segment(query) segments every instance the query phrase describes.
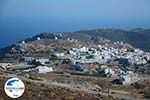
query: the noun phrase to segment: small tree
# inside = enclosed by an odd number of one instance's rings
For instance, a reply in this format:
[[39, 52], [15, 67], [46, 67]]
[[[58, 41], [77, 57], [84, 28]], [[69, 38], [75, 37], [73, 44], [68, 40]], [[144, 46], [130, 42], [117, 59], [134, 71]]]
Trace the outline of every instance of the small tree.
[[145, 99], [146, 98], [149, 98], [150, 100], [150, 87], [146, 88], [145, 88], [143, 92], [144, 94]]

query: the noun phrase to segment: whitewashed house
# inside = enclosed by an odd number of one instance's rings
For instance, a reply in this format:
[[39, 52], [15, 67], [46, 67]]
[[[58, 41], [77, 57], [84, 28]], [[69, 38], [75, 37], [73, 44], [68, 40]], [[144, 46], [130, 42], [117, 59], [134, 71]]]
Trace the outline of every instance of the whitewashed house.
[[49, 62], [49, 59], [36, 59], [36, 62], [40, 62], [42, 65], [46, 65], [47, 62]]
[[31, 61], [35, 59], [32, 57], [23, 57], [24, 61], [27, 62], [33, 62]]
[[108, 67], [104, 70], [105, 72], [105, 74], [109, 74], [114, 75], [115, 73], [115, 72], [112, 68], [108, 68]]
[[55, 56], [58, 57], [64, 57], [66, 55], [63, 53], [55, 53]]
[[121, 80], [123, 85], [125, 85], [130, 84], [139, 80], [140, 80], [140, 79], [139, 75], [131, 71], [126, 71], [128, 72], [124, 72], [120, 77], [120, 81]]
[[123, 78], [123, 82], [122, 80], [123, 85], [131, 84], [131, 77], [128, 75], [124, 75]]
[[36, 68], [36, 72], [39, 73], [46, 73], [54, 71], [53, 70], [53, 68], [45, 66], [39, 66], [37, 67]]
[[107, 68], [107, 65], [101, 65], [101, 67], [102, 69]]
[[40, 40], [40, 37], [38, 37], [37, 40]]
[[87, 49], [89, 48], [84, 47], [80, 48], [80, 50], [81, 52], [85, 52], [89, 50]]
[[25, 41], [22, 41], [22, 44], [25, 44]]
[[58, 40], [58, 37], [55, 37], [55, 40]]

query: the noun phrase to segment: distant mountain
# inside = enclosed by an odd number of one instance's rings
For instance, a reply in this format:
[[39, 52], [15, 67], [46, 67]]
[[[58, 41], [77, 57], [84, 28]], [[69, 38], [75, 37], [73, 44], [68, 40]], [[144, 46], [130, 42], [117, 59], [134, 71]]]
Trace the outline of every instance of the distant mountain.
[[146, 51], [150, 50], [150, 29], [145, 29], [138, 28], [130, 30], [126, 31], [128, 30], [114, 29], [104, 29], [88, 30], [79, 31], [75, 32], [76, 35], [80, 34], [78, 35], [82, 34], [94, 36], [99, 36], [109, 39], [113, 41], [122, 41], [126, 43], [128, 43], [137, 48], [139, 48]]
[[36, 40], [38, 36], [39, 37], [45, 39], [54, 39], [55, 37], [60, 38], [66, 39], [68, 38], [72, 39], [71, 38], [77, 39], [81, 41], [88, 41], [91, 39], [89, 38], [96, 37], [102, 37], [108, 39], [112, 41], [122, 41], [126, 43], [130, 44], [135, 47], [138, 48], [139, 48], [146, 51], [150, 50], [150, 29], [134, 28], [136, 29], [127, 30], [115, 29], [111, 28], [113, 29], [103, 29], [87, 30], [83, 30], [74, 32], [62, 33], [43, 33], [35, 36], [31, 38], [26, 39], [26, 41], [29, 41]]

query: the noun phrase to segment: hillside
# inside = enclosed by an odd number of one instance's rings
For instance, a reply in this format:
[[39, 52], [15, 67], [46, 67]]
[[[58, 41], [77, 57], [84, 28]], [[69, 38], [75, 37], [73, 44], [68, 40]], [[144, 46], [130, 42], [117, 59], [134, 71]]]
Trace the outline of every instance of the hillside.
[[99, 36], [109, 39], [113, 41], [122, 41], [130, 44], [137, 48], [138, 48], [148, 51], [146, 50], [150, 50], [150, 45], [147, 44], [150, 44], [150, 30], [148, 29], [133, 29], [128, 31], [117, 29], [98, 29], [96, 30], [92, 30], [80, 31], [74, 32], [77, 34], [75, 35], [80, 34], [87, 34], [93, 36]]
[[[71, 100], [78, 100], [82, 97], [85, 100], [90, 97], [93, 100], [104, 100], [108, 92], [108, 87], [111, 91], [112, 100], [121, 100], [126, 99], [131, 100], [137, 100], [134, 98], [149, 98], [149, 88], [146, 87], [150, 85], [145, 84], [139, 85], [140, 81], [144, 79], [148, 79], [150, 73], [149, 71], [150, 65], [150, 52], [144, 52], [143, 50], [149, 50], [148, 45], [149, 30], [137, 29], [133, 29], [129, 31], [126, 31], [118, 29], [98, 29], [96, 30], [85, 30], [73, 32], [42, 33], [27, 39], [21, 40], [15, 44], [9, 46], [5, 48], [0, 49], [0, 70], [6, 72], [10, 73], [22, 78], [25, 82], [27, 87], [24, 96], [35, 99], [39, 98], [43, 99], [45, 97], [55, 100], [57, 96], [59, 100]], [[42, 86], [38, 89], [30, 89], [33, 83], [37, 83], [39, 84], [34, 86], [36, 87]], [[136, 89], [137, 85], [142, 86], [141, 89]], [[37, 95], [36, 91], [41, 90]], [[107, 77], [109, 72], [111, 77]], [[1, 98], [5, 97], [4, 93], [3, 95]], [[85, 94], [80, 96], [80, 93]], [[143, 45], [144, 41], [146, 45]], [[139, 82], [134, 85], [135, 82]], [[108, 86], [110, 82], [110, 88]], [[146, 74], [148, 77], [145, 78]], [[136, 48], [141, 48], [141, 50]], [[120, 94], [121, 90], [123, 92]], [[70, 94], [67, 91], [69, 90]], [[146, 41], [141, 40], [143, 39]]]
[[58, 33], [44, 33], [37, 35], [32, 38], [29, 38], [25, 40], [28, 41], [37, 39], [37, 37], [40, 37], [46, 39], [54, 39], [56, 35], [59, 38], [63, 38], [65, 39], [69, 37], [70, 38], [79, 39], [77, 40], [84, 41], [88, 41], [93, 37], [102, 37], [108, 39], [112, 41], [122, 41], [126, 43], [130, 44], [135, 47], [138, 48], [143, 49], [141, 50], [146, 50], [146, 51], [150, 50], [150, 45], [147, 44], [150, 44], [150, 29], [145, 29], [137, 28], [129, 30], [113, 29], [114, 28], [110, 29], [103, 29], [87, 30], [83, 30], [74, 32], [70, 32], [66, 33], [64, 32], [60, 34]]
[[[38, 50], [36, 49], [41, 48], [43, 44], [44, 46], [48, 47], [49, 44], [54, 43], [57, 45], [58, 41], [56, 42], [57, 38], [58, 39], [63, 41], [59, 41], [61, 46], [63, 46], [62, 43], [66, 44], [67, 41], [69, 41], [68, 45], [69, 43], [72, 48], [71, 44], [72, 45], [78, 44], [78, 45], [82, 44], [87, 45], [91, 44], [92, 45], [103, 44], [107, 42], [111, 44], [112, 43], [118, 41], [122, 41], [131, 45], [136, 48], [139, 48], [143, 50], [148, 51], [150, 50], [150, 45], [147, 44], [150, 44], [150, 31], [149, 29], [145, 29], [137, 28], [136, 29], [132, 29], [127, 31], [119, 29], [104, 29], [88, 30], [84, 30], [73, 32], [66, 32], [48, 33], [42, 33], [32, 37], [33, 38], [28, 38], [24, 40], [19, 41], [17, 44], [12, 45], [5, 48], [0, 49], [0, 53], [1, 57], [9, 52], [12, 52], [12, 48], [14, 48], [19, 51], [20, 45], [18, 45], [22, 43], [22, 41], [23, 41], [30, 44], [30, 47], [32, 47], [31, 44], [36, 45], [34, 49]], [[40, 38], [40, 42], [37, 42], [37, 39]], [[75, 42], [76, 40], [76, 43], [74, 44], [71, 42]], [[39, 46], [40, 47], [36, 48], [38, 44]], [[30, 49], [31, 48], [27, 48], [25, 49]], [[30, 50], [26, 50], [28, 51]], [[33, 51], [32, 49], [31, 51]], [[41, 44], [41, 47], [40, 46]], [[44, 51], [44, 48], [43, 49]]]

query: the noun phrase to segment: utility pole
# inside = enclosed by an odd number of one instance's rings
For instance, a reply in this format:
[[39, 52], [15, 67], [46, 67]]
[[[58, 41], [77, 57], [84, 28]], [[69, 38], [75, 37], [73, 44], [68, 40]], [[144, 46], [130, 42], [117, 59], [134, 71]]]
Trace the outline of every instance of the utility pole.
[[107, 78], [107, 83], [108, 87], [107, 85], [108, 91], [107, 90], [108, 93], [108, 100], [109, 100], [110, 94], [110, 85], [109, 81], [110, 75], [110, 69], [108, 65], [108, 69]]
[[144, 82], [146, 80], [147, 70], [148, 65], [147, 63], [144, 67], [145, 71], [144, 72]]

